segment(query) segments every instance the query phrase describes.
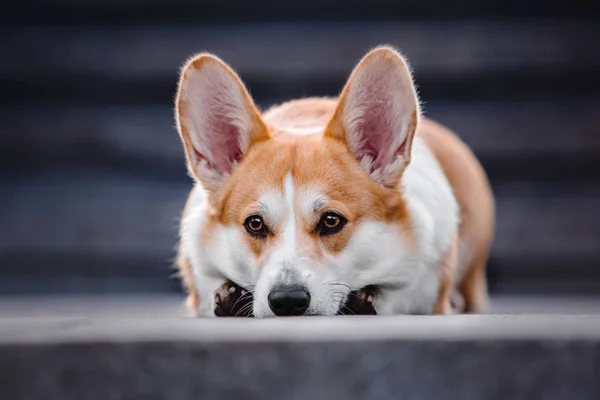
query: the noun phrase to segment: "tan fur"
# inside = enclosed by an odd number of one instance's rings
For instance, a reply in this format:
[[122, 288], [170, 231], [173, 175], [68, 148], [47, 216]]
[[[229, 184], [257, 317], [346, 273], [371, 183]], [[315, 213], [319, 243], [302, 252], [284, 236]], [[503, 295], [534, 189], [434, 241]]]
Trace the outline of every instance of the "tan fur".
[[[263, 193], [271, 189], [282, 190], [285, 175], [291, 170], [295, 183], [301, 187], [305, 185], [313, 187], [328, 198], [327, 208], [338, 210], [349, 222], [340, 234], [321, 239], [314, 229], [319, 220], [307, 221], [299, 227], [300, 231], [298, 237], [303, 238], [303, 251], [312, 254], [319, 254], [324, 250], [334, 253], [341, 251], [352, 235], [354, 226], [359, 220], [367, 218], [396, 223], [408, 232], [408, 214], [400, 192], [382, 188], [370, 180], [367, 174], [354, 159], [341, 142], [320, 135], [300, 136], [281, 134], [268, 141], [262, 142], [253, 146], [246, 156], [243, 165], [235, 171], [220, 192], [220, 196], [215, 203], [215, 212], [211, 219], [214, 224], [233, 225], [241, 226], [246, 218], [253, 213], [255, 201]], [[258, 258], [260, 266], [263, 254], [269, 254], [269, 245], [277, 240], [260, 240], [247, 235], [246, 239]], [[281, 233], [274, 229], [272, 234], [275, 238]]]
[[452, 309], [450, 299], [452, 292], [453, 292], [454, 276], [456, 270], [458, 243], [457, 237], [455, 237], [450, 248], [446, 253], [440, 267], [440, 284], [438, 292], [438, 297], [433, 312], [435, 314], [450, 314]]
[[[408, 227], [408, 215], [401, 193], [394, 189], [383, 188], [370, 180], [367, 173], [354, 161], [342, 142], [328, 135], [293, 136], [285, 133], [285, 129], [300, 129], [326, 125], [333, 115], [338, 104], [336, 99], [311, 98], [292, 101], [270, 109], [262, 115], [272, 140], [258, 141], [252, 145], [239, 168], [235, 169], [217, 196], [211, 200], [212, 211], [204, 231], [209, 238], [211, 227], [220, 224], [241, 224], [251, 212], [250, 206], [266, 187], [265, 182], [282, 186], [285, 172], [292, 169], [294, 181], [301, 185], [308, 183], [316, 185], [331, 201], [349, 220], [349, 229], [325, 242], [311, 235], [311, 226], [299, 226], [303, 231], [303, 246], [307, 252], [318, 255], [323, 245], [327, 251], [335, 252], [341, 250], [352, 234], [352, 223], [365, 217], [397, 223], [400, 229]], [[422, 138], [440, 163], [454, 191], [460, 207], [462, 219], [459, 234], [440, 267], [442, 281], [435, 309], [436, 313], [448, 313], [452, 285], [456, 284], [464, 298], [467, 312], [484, 310], [487, 298], [485, 268], [494, 229], [494, 206], [492, 194], [485, 173], [472, 153], [453, 133], [433, 121], [423, 119], [418, 126], [416, 136]], [[198, 296], [195, 291], [189, 262], [181, 257], [177, 262], [189, 295], [189, 303], [197, 308]], [[268, 253], [269, 242], [247, 237], [251, 247], [260, 260], [262, 254]], [[324, 170], [328, 171], [326, 180], [322, 179]], [[191, 148], [184, 138], [187, 153]]]
[[486, 309], [487, 303], [487, 286], [485, 269], [493, 237], [495, 222], [495, 208], [493, 196], [488, 180], [481, 166], [471, 151], [458, 137], [445, 127], [431, 120], [423, 120], [416, 134], [423, 139], [437, 159], [444, 171], [453, 189], [461, 210], [461, 224], [459, 230], [458, 254], [455, 270], [455, 282], [465, 302], [465, 312], [480, 312]]

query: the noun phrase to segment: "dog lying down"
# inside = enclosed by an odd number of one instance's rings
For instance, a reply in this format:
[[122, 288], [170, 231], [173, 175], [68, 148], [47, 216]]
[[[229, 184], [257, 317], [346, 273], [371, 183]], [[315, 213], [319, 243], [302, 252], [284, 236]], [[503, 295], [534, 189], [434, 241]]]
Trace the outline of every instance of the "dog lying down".
[[454, 312], [450, 297], [459, 294], [463, 312], [482, 312], [487, 304], [486, 266], [494, 229], [494, 201], [486, 175], [470, 149], [448, 129], [422, 116], [410, 71], [405, 59], [391, 47], [378, 47], [367, 54], [355, 68], [338, 98], [310, 98], [293, 100], [260, 113], [239, 77], [227, 64], [211, 54], [200, 54], [190, 59], [182, 69], [176, 101], [176, 122], [187, 159], [188, 169], [195, 182], [183, 212], [177, 263], [193, 314], [199, 316], [243, 316], [266, 317], [304, 315], [371, 314], [448, 314]]

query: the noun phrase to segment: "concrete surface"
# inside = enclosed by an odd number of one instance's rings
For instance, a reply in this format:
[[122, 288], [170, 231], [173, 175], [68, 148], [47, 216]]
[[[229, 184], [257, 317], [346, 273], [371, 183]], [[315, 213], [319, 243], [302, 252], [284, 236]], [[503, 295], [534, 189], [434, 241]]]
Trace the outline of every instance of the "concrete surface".
[[[187, 311], [184, 306], [184, 297], [180, 295], [56, 295], [54, 296], [34, 296], [0, 297], [0, 318], [17, 317], [164, 317], [187, 316]], [[497, 295], [492, 297], [490, 313], [499, 314], [600, 314], [600, 297], [582, 296], [537, 296]]]
[[531, 399], [597, 399], [600, 392], [598, 377], [600, 354], [600, 316], [513, 315], [509, 316], [389, 317], [320, 317], [265, 320], [247, 319], [125, 318], [56, 318], [28, 317], [0, 319], [0, 398], [5, 399], [225, 399]]

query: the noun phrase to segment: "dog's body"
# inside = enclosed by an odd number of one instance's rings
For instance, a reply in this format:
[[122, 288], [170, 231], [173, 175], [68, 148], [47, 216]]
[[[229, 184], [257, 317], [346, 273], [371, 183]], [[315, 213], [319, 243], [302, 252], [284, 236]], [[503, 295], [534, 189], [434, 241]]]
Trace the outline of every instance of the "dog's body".
[[371, 300], [377, 314], [450, 313], [450, 298], [456, 290], [463, 296], [465, 312], [484, 311], [487, 300], [485, 269], [494, 229], [494, 201], [484, 172], [470, 150], [450, 131], [430, 120], [419, 119], [418, 103], [408, 68], [400, 55], [388, 48], [379, 48], [368, 54], [356, 68], [339, 99], [313, 98], [291, 101], [259, 114], [238, 77], [220, 60], [204, 54], [190, 61], [183, 70], [177, 103], [178, 123], [191, 172], [198, 182], [191, 192], [183, 214], [178, 264], [193, 312], [207, 317], [214, 314], [216, 292], [227, 278], [254, 293], [253, 314], [259, 317], [296, 314], [336, 315], [352, 291], [375, 284], [379, 291]]

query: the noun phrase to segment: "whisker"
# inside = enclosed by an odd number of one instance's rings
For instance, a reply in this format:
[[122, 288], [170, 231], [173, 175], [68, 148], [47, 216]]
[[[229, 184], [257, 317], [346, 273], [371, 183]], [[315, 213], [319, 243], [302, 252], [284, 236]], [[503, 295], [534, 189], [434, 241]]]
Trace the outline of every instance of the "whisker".
[[333, 298], [337, 300], [341, 303], [342, 301], [346, 301], [348, 297], [345, 293], [334, 293], [334, 294]]
[[352, 310], [348, 308], [345, 304], [341, 304], [341, 306], [338, 310], [336, 314], [337, 315], [344, 315], [344, 312], [343, 314], [342, 309], [348, 311], [348, 312], [354, 314], [352, 315], [356, 315], [356, 313]]
[[347, 307], [347, 306], [344, 305], [341, 307], [354, 315], [357, 315], [354, 311]]
[[332, 293], [335, 295], [340, 295], [341, 298], [347, 297], [349, 293], [346, 293], [338, 291], [333, 291]]
[[246, 194], [247, 193], [243, 193], [241, 194], [248, 198], [254, 201], [260, 205], [261, 207], [266, 208], [266, 205], [264, 203], [257, 199], [253, 197]]
[[240, 314], [247, 313], [247, 312], [252, 310], [253, 303], [250, 303], [245, 305], [235, 314], [235, 318], [236, 317], [240, 316]]
[[240, 301], [246, 297], [253, 295], [248, 290], [247, 292], [241, 295], [236, 301], [232, 307], [232, 309], [235, 308], [235, 307]]
[[236, 312], [235, 317], [240, 316], [240, 315], [245, 313], [248, 309], [250, 305], [248, 304], [247, 304], [242, 307]]
[[350, 286], [349, 285], [338, 282], [326, 282], [325, 284], [329, 286], [343, 286], [347, 288], [351, 291], [356, 290]]

